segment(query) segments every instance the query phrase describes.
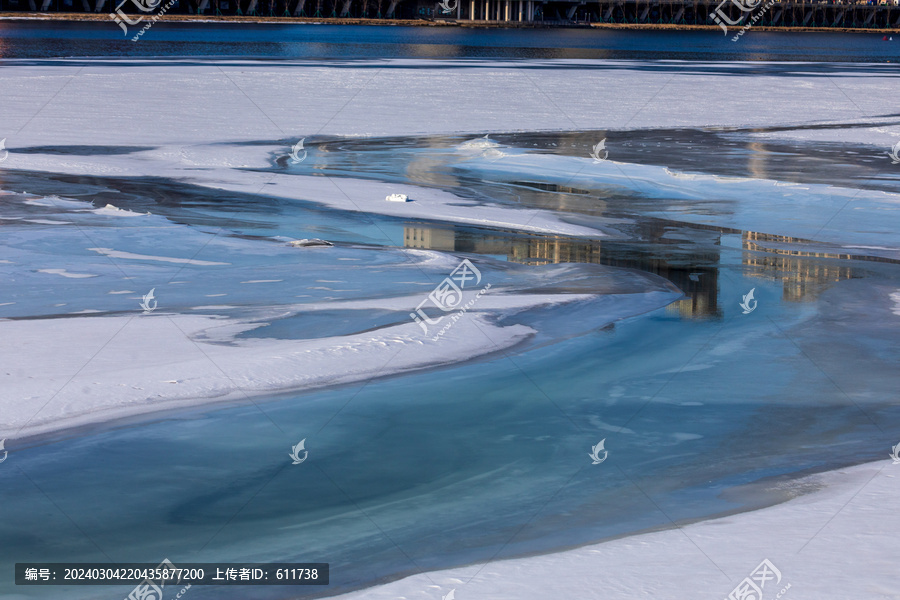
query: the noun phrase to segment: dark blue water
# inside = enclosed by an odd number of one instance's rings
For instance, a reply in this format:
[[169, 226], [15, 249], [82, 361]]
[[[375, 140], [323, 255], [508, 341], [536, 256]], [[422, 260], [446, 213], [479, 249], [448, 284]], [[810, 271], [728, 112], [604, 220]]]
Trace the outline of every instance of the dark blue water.
[[716, 31], [626, 31], [571, 29], [476, 29], [445, 27], [360, 26], [262, 23], [258, 24], [184, 23], [158, 22], [137, 42], [131, 42], [113, 22], [41, 22], [16, 20], [0, 22], [0, 58], [18, 58], [142, 56], [197, 57], [225, 56], [322, 59], [399, 58], [477, 58], [660, 59], [702, 61], [784, 61], [893, 62], [900, 59], [900, 40], [885, 42], [881, 33], [784, 32], [751, 32], [735, 44]]

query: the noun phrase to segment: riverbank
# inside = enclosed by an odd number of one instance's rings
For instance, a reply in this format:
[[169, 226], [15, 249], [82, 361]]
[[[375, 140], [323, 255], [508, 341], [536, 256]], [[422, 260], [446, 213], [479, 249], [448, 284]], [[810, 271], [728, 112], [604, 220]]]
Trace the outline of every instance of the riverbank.
[[[722, 31], [718, 25], [671, 24], [659, 23], [564, 23], [556, 21], [525, 22], [511, 21], [478, 21], [442, 19], [437, 20], [415, 19], [341, 18], [327, 17], [264, 16], [165, 14], [155, 20], [164, 22], [211, 23], [253, 23], [344, 25], [441, 27], [454, 27], [484, 29], [565, 29], [644, 31]], [[0, 20], [15, 20], [80, 21], [110, 21], [107, 13], [54, 13], [10, 12], [0, 14]], [[871, 29], [843, 27], [790, 27], [754, 25], [752, 30], [760, 32], [792, 32], [803, 33], [822, 32], [835, 33], [900, 34], [900, 28]]]

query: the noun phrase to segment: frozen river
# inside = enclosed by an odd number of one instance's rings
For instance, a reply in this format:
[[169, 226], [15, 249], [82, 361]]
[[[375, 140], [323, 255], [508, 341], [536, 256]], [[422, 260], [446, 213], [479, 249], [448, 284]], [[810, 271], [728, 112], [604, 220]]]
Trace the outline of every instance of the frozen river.
[[[253, 599], [303, 598], [360, 588], [416, 572], [556, 550], [781, 501], [797, 492], [787, 483], [798, 475], [884, 458], [900, 425], [896, 399], [900, 299], [899, 170], [865, 132], [887, 141], [900, 129], [880, 103], [895, 85], [893, 73], [876, 65], [848, 75], [835, 65], [715, 65], [684, 73], [684, 67], [652, 62], [489, 65], [387, 64], [384, 85], [363, 83], [375, 67], [349, 62], [336, 80], [315, 64], [11, 62], [0, 73], [14, 95], [0, 180], [3, 238], [0, 248], [0, 348], [7, 461], [0, 465], [0, 561], [195, 562], [329, 562], [330, 587], [254, 587]], [[859, 76], [873, 108], [842, 120], [779, 120], [760, 108], [733, 111], [731, 127], [706, 122], [722, 115], [675, 109], [588, 128], [573, 106], [591, 114], [591, 95], [549, 103], [516, 97], [518, 110], [480, 112], [493, 129], [462, 121], [478, 102], [527, 77], [553, 90], [566, 76], [601, 79], [635, 107], [658, 97], [653, 77], [705, 81], [731, 99], [765, 77], [781, 81], [781, 94], [816, 97]], [[432, 337], [449, 318], [423, 332], [409, 315], [465, 259], [478, 270], [478, 285], [464, 288], [472, 307], [437, 340]], [[135, 107], [163, 81], [187, 100], [227, 81], [225, 72], [245, 87], [221, 95], [219, 127], [174, 102], [145, 123]], [[106, 598], [131, 588], [26, 588], [3, 579], [1, 598]], [[50, 92], [81, 69], [46, 112], [29, 110], [23, 90]], [[194, 587], [190, 598], [246, 599], [243, 588]], [[488, 67], [495, 73], [476, 89], [451, 83]], [[472, 104], [425, 121], [435, 98], [457, 107], [470, 96]], [[287, 101], [298, 89], [311, 90], [299, 117]], [[309, 458], [295, 466], [287, 454], [302, 438]], [[588, 455], [602, 439], [608, 456], [596, 465]], [[296, 247], [291, 240], [326, 239], [330, 247]], [[408, 193], [412, 203], [385, 203], [391, 192]], [[816, 109], [830, 117], [847, 107], [824, 103]], [[398, 100], [390, 92], [401, 84], [417, 92]]]

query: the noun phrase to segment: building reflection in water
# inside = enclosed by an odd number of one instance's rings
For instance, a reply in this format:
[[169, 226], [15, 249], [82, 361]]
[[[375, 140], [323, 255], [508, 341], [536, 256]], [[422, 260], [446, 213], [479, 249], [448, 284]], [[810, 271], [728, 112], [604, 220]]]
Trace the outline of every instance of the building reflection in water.
[[[664, 238], [674, 225], [666, 220], [640, 225], [641, 245], [631, 242], [586, 240], [537, 235], [493, 233], [462, 228], [421, 226], [404, 228], [404, 246], [410, 247], [462, 252], [504, 257], [511, 262], [532, 265], [555, 263], [590, 263], [641, 270], [666, 278], [685, 293], [687, 297], [668, 306], [667, 311], [686, 318], [721, 317], [722, 313], [718, 305], [719, 277], [719, 239], [722, 234], [738, 233], [734, 230], [709, 231], [708, 243], [693, 249]], [[791, 245], [810, 244], [809, 240], [752, 232], [740, 232], [743, 252], [742, 265], [751, 268], [744, 271], [746, 276], [780, 280], [783, 285], [783, 300], [793, 302], [813, 301], [832, 284], [852, 277], [852, 267], [844, 261], [866, 257], [793, 249]]]
[[[633, 244], [533, 235], [494, 234], [449, 228], [423, 227], [404, 227], [404, 246], [445, 251], [455, 251], [505, 257], [508, 261], [522, 264], [537, 265], [552, 263], [590, 263], [629, 268], [652, 273], [668, 279], [686, 294], [686, 298], [669, 305], [667, 310], [688, 317], [721, 316], [717, 303], [718, 275], [718, 252], [699, 252], [687, 253], [682, 249], [670, 258], [660, 257], [660, 252], [637, 248]], [[659, 226], [658, 231], [648, 237], [660, 237], [666, 228]]]
[[814, 243], [809, 240], [784, 236], [744, 231], [742, 235], [743, 260], [742, 264], [753, 268], [747, 271], [748, 276], [781, 280], [783, 285], [783, 300], [791, 302], [813, 301], [834, 282], [852, 278], [851, 267], [847, 264], [837, 264], [826, 259], [846, 260], [859, 257], [846, 254], [804, 251], [783, 246]]

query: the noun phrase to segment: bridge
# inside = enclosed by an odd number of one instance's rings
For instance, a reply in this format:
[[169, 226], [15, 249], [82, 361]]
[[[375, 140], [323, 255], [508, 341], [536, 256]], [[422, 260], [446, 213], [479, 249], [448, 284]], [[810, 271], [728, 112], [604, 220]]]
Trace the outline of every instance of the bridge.
[[[718, 25], [730, 33], [747, 25], [816, 28], [890, 29], [900, 27], [900, 0], [870, 0], [855, 2], [832, 0], [819, 2], [778, 0], [443, 0], [439, 2], [435, 0], [175, 0], [166, 14], [232, 15], [268, 17], [292, 17], [374, 19], [418, 19], [478, 26], [586, 26], [594, 24], [695, 25]], [[118, 10], [128, 15], [151, 15], [169, 0], [0, 0], [0, 12], [114, 13]]]

